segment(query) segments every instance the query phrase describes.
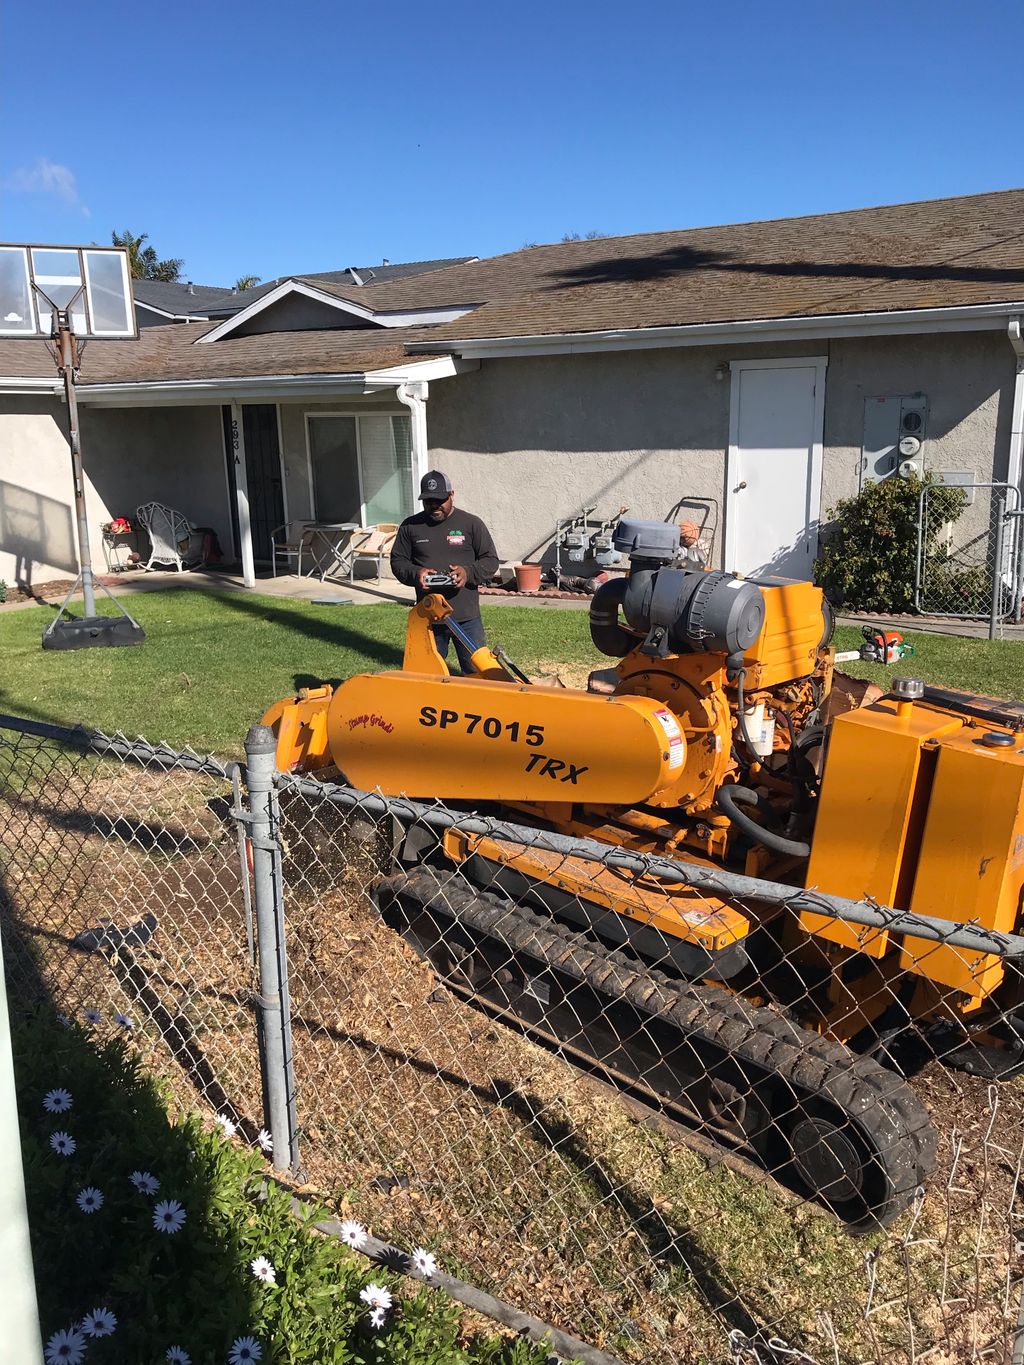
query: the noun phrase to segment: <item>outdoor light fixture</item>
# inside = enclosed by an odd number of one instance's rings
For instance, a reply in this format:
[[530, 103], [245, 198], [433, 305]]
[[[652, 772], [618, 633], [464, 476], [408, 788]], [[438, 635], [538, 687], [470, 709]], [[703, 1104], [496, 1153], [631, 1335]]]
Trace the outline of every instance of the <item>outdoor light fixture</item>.
[[729, 367], [727, 363], [720, 363], [716, 368], [714, 374], [715, 380], [722, 383], [729, 373]]

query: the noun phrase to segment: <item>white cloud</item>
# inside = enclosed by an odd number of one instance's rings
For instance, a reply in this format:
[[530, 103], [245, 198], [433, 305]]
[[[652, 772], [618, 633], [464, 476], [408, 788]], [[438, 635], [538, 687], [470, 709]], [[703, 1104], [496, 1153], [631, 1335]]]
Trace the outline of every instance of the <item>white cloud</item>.
[[39, 157], [31, 167], [18, 167], [3, 183], [3, 187], [11, 192], [52, 194], [70, 207], [76, 209], [85, 217], [90, 217], [90, 210], [82, 201], [77, 188], [74, 174], [68, 167], [51, 161], [45, 157]]

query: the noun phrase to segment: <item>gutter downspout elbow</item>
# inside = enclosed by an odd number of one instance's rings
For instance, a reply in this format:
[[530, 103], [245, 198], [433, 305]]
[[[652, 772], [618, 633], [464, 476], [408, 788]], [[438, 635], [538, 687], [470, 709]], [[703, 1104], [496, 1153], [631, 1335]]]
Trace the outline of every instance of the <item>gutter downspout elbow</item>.
[[424, 380], [400, 382], [396, 387], [396, 396], [410, 411], [411, 425], [413, 500], [414, 507], [419, 497], [420, 483], [428, 468], [428, 449], [426, 415], [426, 405], [428, 394], [428, 385]]

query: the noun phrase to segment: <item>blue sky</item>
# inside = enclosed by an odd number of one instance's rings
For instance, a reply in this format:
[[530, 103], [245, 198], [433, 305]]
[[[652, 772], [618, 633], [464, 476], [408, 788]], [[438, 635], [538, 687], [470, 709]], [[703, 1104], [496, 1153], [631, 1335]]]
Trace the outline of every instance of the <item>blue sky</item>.
[[572, 231], [620, 234], [831, 210], [1024, 186], [1019, 63], [1024, 44], [1024, 5], [1018, 0], [862, 0], [725, 4], [632, 0], [562, 0], [441, 4], [182, 0], [174, 5], [50, 0], [45, 5], [8, 4], [0, 34], [0, 238], [10, 241], [109, 243], [112, 228], [146, 232], [161, 255], [184, 257], [186, 278], [208, 284], [359, 264], [508, 251]]

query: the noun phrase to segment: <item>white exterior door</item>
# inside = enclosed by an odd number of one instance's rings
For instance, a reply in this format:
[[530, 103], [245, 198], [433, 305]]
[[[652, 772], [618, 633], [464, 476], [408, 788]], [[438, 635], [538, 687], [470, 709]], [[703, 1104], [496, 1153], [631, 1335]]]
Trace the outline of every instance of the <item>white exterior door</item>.
[[749, 576], [765, 572], [798, 579], [810, 578], [817, 551], [817, 536], [820, 511], [825, 357], [766, 361], [734, 361], [731, 365], [730, 444], [727, 463], [725, 569]]

